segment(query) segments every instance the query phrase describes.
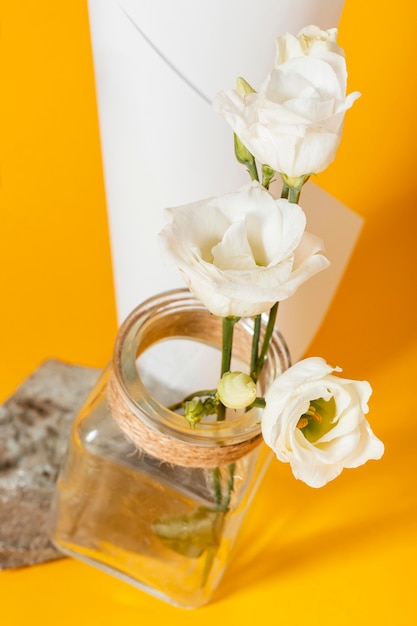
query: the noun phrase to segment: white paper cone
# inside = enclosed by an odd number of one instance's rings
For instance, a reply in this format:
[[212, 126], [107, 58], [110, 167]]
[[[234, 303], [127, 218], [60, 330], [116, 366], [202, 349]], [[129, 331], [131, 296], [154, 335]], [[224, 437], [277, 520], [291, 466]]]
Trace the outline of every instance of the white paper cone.
[[[232, 131], [223, 119], [212, 111], [211, 100], [218, 91], [234, 87], [237, 76], [242, 76], [257, 89], [273, 65], [276, 36], [288, 31], [295, 33], [308, 24], [314, 23], [324, 29], [337, 26], [344, 0], [201, 0], [88, 0], [94, 63], [117, 306], [120, 322], [144, 299], [160, 291], [184, 285], [178, 273], [162, 264], [156, 237], [164, 224], [163, 211], [165, 207], [175, 206], [237, 189], [248, 181], [248, 174], [234, 159]], [[305, 349], [325, 314], [322, 310], [317, 314], [311, 331], [297, 351]], [[335, 287], [332, 279], [323, 287], [328, 293], [320, 301], [328, 303]], [[345, 241], [347, 232], [339, 229]], [[287, 337], [293, 332], [284, 328]]]

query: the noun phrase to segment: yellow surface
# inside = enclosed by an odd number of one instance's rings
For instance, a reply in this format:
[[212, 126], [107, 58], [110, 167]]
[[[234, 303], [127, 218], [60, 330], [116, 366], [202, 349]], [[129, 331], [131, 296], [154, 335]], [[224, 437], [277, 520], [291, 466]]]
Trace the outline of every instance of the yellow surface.
[[[347, 53], [351, 86], [364, 94], [347, 116], [343, 141], [335, 162], [316, 182], [367, 219], [362, 238], [326, 320], [310, 351], [344, 367], [344, 375], [370, 380], [374, 389], [370, 417], [374, 430], [387, 444], [384, 459], [350, 471], [322, 490], [312, 490], [293, 479], [287, 466], [275, 462], [268, 472], [241, 533], [237, 553], [212, 604], [193, 613], [174, 608], [71, 558], [22, 570], [0, 572], [0, 622], [6, 626], [118, 625], [144, 623], [195, 625], [273, 623], [287, 626], [384, 624], [407, 625], [417, 623], [415, 583], [417, 556], [417, 528], [415, 406], [417, 348], [414, 300], [416, 292], [416, 175], [415, 170], [416, 122], [415, 30], [417, 5], [410, 0], [381, 3], [347, 0], [340, 28], [340, 40]], [[0, 335], [0, 402], [42, 361], [52, 356], [75, 363], [102, 367], [110, 357], [116, 325], [86, 4], [80, 0], [62, 3], [41, 0], [1, 3], [0, 76]]]

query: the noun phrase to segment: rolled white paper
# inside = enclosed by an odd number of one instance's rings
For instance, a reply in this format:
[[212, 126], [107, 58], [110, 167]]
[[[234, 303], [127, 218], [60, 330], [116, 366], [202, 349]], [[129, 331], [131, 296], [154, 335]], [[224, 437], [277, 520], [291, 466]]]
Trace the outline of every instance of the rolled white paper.
[[[163, 212], [165, 207], [179, 205], [234, 190], [248, 182], [248, 174], [234, 159], [232, 131], [223, 119], [211, 110], [211, 100], [219, 90], [234, 87], [237, 76], [242, 76], [257, 89], [273, 65], [276, 36], [287, 31], [295, 33], [312, 22], [324, 29], [337, 26], [345, 0], [228, 0], [118, 0], [89, 0], [88, 4], [94, 64], [116, 297], [119, 320], [123, 320], [142, 300], [160, 291], [184, 285], [178, 273], [162, 264], [157, 242], [157, 234], [164, 225]], [[347, 261], [358, 229], [348, 238], [345, 225], [336, 221], [332, 234], [333, 242], [340, 237], [345, 243], [337, 277], [331, 274], [319, 285], [323, 292], [318, 299], [322, 304], [313, 319], [310, 310], [308, 324], [297, 318], [297, 325], [310, 329], [297, 344], [295, 357], [305, 350], [321, 322]], [[292, 321], [279, 321], [292, 349], [290, 336], [301, 337]], [[323, 192], [317, 188], [314, 200], [321, 202]], [[340, 206], [335, 201], [333, 216]]]
[[278, 323], [288, 345], [293, 362], [301, 358], [318, 330], [340, 282], [362, 227], [363, 219], [329, 194], [324, 191], [312, 182], [308, 182], [303, 188], [300, 199], [300, 203], [307, 216], [307, 230], [321, 237], [325, 243], [325, 254], [332, 264], [328, 268], [312, 277], [298, 289], [296, 294], [279, 304]]

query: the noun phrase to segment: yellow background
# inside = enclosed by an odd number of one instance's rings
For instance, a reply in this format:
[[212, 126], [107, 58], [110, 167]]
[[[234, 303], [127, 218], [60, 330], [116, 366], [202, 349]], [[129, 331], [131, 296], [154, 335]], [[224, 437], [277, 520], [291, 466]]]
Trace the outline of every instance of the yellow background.
[[[338, 33], [348, 59], [350, 89], [364, 94], [347, 115], [343, 140], [335, 162], [316, 182], [367, 219], [354, 256], [327, 317], [310, 351], [342, 366], [347, 377], [368, 379], [374, 388], [370, 416], [374, 431], [387, 444], [384, 459], [355, 470], [346, 470], [341, 477], [321, 490], [313, 490], [293, 479], [288, 467], [276, 462], [270, 467], [238, 540], [238, 551], [212, 604], [193, 613], [175, 609], [91, 567], [69, 559], [25, 569], [0, 572], [0, 622], [5, 625], [113, 625], [155, 622], [184, 625], [273, 623], [285, 625], [415, 624], [417, 616], [416, 601], [417, 528], [415, 406], [417, 348], [415, 316], [416, 274], [416, 70], [415, 25], [417, 21], [417, 4], [409, 0], [382, 3], [347, 0]], [[86, 2], [79, 0], [61, 3], [44, 0], [17, 2], [1, 0], [0, 84], [0, 402], [48, 356], [74, 363], [102, 367], [109, 360], [117, 331]]]

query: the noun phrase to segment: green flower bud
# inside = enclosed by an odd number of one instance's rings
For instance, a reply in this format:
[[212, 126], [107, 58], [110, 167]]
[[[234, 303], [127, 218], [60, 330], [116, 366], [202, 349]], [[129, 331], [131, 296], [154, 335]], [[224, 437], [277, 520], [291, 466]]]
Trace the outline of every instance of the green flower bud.
[[234, 143], [235, 155], [238, 162], [242, 164], [247, 166], [253, 162], [254, 162], [254, 157], [247, 149], [236, 134], [234, 134]]
[[199, 399], [193, 399], [185, 402], [185, 418], [190, 424], [194, 428], [197, 423], [201, 421], [205, 413], [203, 402]]
[[262, 166], [262, 183], [265, 188], [268, 189], [276, 173], [275, 170], [274, 170], [264, 163]]
[[238, 77], [236, 81], [236, 90], [239, 94], [244, 95], [252, 93], [256, 92], [255, 91], [251, 86], [244, 78], [240, 77]]
[[250, 405], [255, 401], [257, 392], [255, 383], [251, 377], [244, 373], [238, 371], [236, 372], [226, 372], [222, 377], [218, 384], [217, 389], [218, 396], [223, 404], [228, 408], [237, 409], [244, 408]]

